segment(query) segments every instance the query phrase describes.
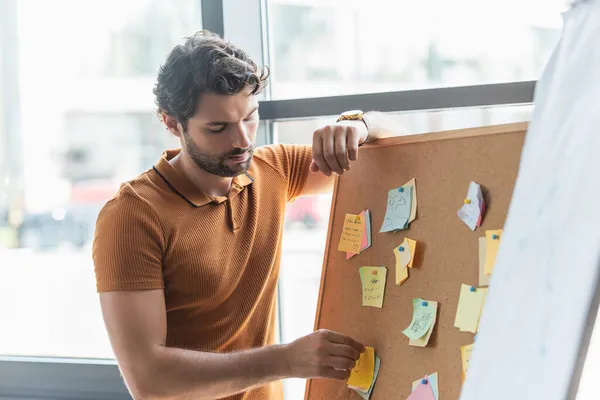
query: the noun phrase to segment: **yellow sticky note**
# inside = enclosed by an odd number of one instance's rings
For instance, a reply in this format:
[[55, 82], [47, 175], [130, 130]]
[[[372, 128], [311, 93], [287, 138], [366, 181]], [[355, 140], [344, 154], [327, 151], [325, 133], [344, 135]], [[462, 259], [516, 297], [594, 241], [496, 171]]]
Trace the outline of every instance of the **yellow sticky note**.
[[479, 240], [479, 286], [489, 286], [490, 275], [486, 275], [485, 272], [486, 248], [486, 237], [480, 237]]
[[348, 387], [366, 392], [369, 390], [374, 376], [375, 364], [375, 352], [373, 347], [366, 347], [366, 350], [360, 356], [351, 372], [351, 374], [347, 382]]
[[491, 275], [493, 271], [496, 257], [500, 243], [501, 238], [504, 230], [490, 230], [486, 231], [486, 258], [485, 262], [484, 271], [486, 275]]
[[412, 195], [411, 210], [409, 218], [409, 223], [415, 220], [416, 216], [417, 208], [417, 199], [416, 184], [415, 177], [405, 184], [406, 185], [401, 186], [405, 188], [410, 187], [412, 187]]
[[407, 268], [411, 262], [412, 258], [410, 246], [407, 238], [398, 246], [394, 248], [393, 252], [395, 257], [396, 263], [396, 284], [399, 285], [403, 283], [408, 277], [408, 272]]
[[410, 249], [410, 261], [408, 265], [409, 269], [413, 267], [413, 263], [416, 255], [416, 247], [417, 243], [416, 241], [409, 238], [405, 238], [406, 243], [407, 242]]
[[360, 253], [364, 226], [362, 215], [346, 214], [338, 248], [339, 251], [355, 253]]
[[469, 344], [471, 345], [462, 346], [460, 349], [461, 353], [462, 365], [462, 382], [464, 383], [469, 365], [471, 357], [472, 350], [473, 344]]
[[438, 303], [434, 301], [427, 301], [428, 305], [426, 306], [431, 308], [433, 311], [433, 317], [430, 326], [425, 335], [420, 338], [413, 340], [414, 339], [409, 340], [409, 345], [419, 347], [426, 347], [433, 331], [436, 322], [436, 318]]
[[478, 325], [487, 293], [488, 289], [486, 288], [476, 288], [468, 285], [462, 284], [460, 294], [454, 325], [462, 331], [466, 331], [476, 333], [478, 329]]
[[382, 308], [384, 295], [387, 271], [386, 267], [377, 267], [365, 266], [359, 268], [362, 287], [362, 305], [373, 307]]

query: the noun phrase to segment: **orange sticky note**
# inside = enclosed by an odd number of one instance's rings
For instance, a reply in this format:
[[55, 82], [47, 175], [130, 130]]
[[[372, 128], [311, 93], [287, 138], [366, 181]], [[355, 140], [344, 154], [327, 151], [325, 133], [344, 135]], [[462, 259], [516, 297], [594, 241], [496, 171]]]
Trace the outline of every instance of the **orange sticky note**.
[[493, 271], [495, 264], [496, 257], [500, 243], [503, 232], [503, 230], [490, 230], [486, 231], [486, 257], [484, 269], [484, 273], [487, 275], [491, 275]]
[[351, 372], [351, 374], [347, 382], [348, 388], [357, 389], [364, 392], [367, 392], [371, 386], [373, 380], [375, 367], [375, 352], [373, 347], [366, 347], [366, 349], [360, 356]]
[[360, 252], [364, 226], [363, 223], [363, 216], [351, 214], [346, 214], [338, 248], [339, 251], [358, 253]]
[[462, 365], [462, 382], [464, 383], [469, 365], [471, 357], [472, 350], [473, 344], [469, 344], [471, 345], [462, 346], [460, 349], [461, 353]]

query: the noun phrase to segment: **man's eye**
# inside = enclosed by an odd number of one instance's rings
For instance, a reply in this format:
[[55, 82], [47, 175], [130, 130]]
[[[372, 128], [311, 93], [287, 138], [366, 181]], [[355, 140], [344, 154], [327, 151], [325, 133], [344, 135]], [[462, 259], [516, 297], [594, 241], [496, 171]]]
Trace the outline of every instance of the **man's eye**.
[[226, 125], [222, 125], [220, 128], [216, 129], [210, 129], [209, 127], [208, 131], [212, 133], [220, 133], [224, 131], [226, 127]]

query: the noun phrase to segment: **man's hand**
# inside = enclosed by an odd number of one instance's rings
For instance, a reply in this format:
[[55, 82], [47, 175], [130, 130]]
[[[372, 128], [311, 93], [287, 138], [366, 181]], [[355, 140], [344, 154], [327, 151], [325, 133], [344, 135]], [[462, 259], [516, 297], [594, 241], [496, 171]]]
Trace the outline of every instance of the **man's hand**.
[[366, 140], [368, 133], [366, 125], [361, 121], [346, 120], [332, 125], [328, 125], [315, 131], [313, 135], [313, 146], [312, 148], [313, 160], [310, 167], [311, 172], [316, 172], [320, 171], [327, 176], [330, 176], [332, 172], [341, 175], [350, 168], [350, 162], [356, 160], [358, 155], [358, 145]]
[[325, 378], [347, 380], [358, 359], [365, 348], [362, 344], [349, 337], [327, 330], [319, 330], [286, 345], [284, 352], [289, 370], [288, 376], [300, 378]]

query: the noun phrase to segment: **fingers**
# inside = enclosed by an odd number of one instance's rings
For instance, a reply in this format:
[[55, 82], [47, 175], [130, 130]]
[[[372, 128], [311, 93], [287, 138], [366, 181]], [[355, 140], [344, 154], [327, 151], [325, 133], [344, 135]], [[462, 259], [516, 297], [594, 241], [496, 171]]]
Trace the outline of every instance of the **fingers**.
[[348, 133], [346, 137], [346, 144], [348, 155], [350, 161], [356, 161], [358, 157], [358, 148], [360, 137], [358, 130], [353, 128]]
[[348, 157], [347, 148], [347, 127], [340, 126], [336, 127], [336, 131], [333, 136], [334, 142], [334, 152], [337, 164], [343, 169], [339, 172], [332, 168], [336, 173], [341, 174], [350, 168]]
[[341, 380], [347, 381], [350, 376], [351, 372], [351, 370], [341, 369], [330, 368], [324, 367], [320, 372], [321, 378], [325, 378]]
[[331, 331], [327, 331], [327, 337], [330, 342], [350, 346], [355, 349], [361, 353], [365, 351], [365, 346], [357, 341], [347, 336]]
[[[314, 132], [313, 139], [313, 150], [312, 148], [313, 163], [316, 165], [317, 169], [327, 176], [331, 176], [331, 170], [328, 166], [324, 156], [323, 141], [322, 135], [320, 130]], [[313, 170], [311, 164], [311, 171]]]
[[351, 346], [335, 343], [331, 343], [329, 350], [329, 354], [333, 356], [342, 357], [354, 361], [358, 360], [360, 356], [361, 352]]
[[[322, 135], [323, 152], [326, 163], [329, 170], [339, 175], [343, 174], [343, 170], [338, 161], [336, 153], [335, 144], [335, 134], [328, 134], [326, 135]], [[344, 139], [344, 146], [345, 144], [345, 137]]]
[[311, 162], [310, 169], [310, 171], [314, 173], [319, 172], [319, 168], [313, 159]]

